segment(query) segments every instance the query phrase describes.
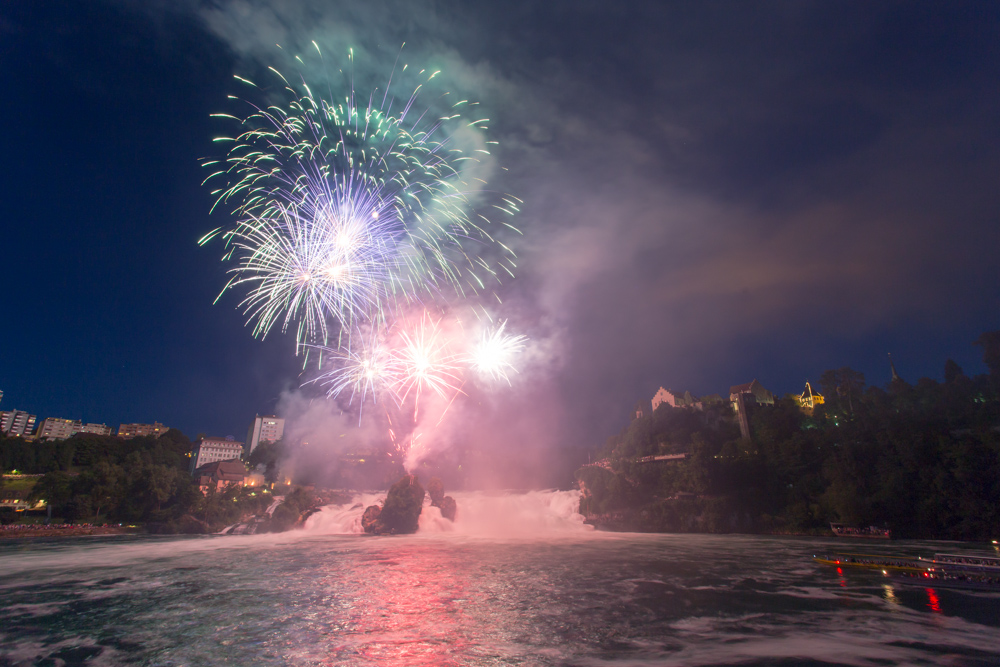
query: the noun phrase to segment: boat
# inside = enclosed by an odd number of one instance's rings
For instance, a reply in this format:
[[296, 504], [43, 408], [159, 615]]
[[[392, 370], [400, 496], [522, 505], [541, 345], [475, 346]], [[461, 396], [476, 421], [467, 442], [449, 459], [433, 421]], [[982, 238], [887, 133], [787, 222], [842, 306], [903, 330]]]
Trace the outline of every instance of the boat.
[[876, 526], [860, 527], [856, 527], [838, 523], [830, 523], [831, 531], [838, 537], [866, 538], [883, 539], [891, 539], [891, 530], [888, 528], [881, 528]]
[[991, 591], [1000, 592], [1000, 572], [994, 573], [988, 573], [958, 570], [949, 571], [945, 570], [932, 569], [922, 573], [908, 572], [900, 572], [893, 575], [894, 580], [906, 585], [925, 587]]
[[989, 555], [971, 553], [967, 554], [947, 554], [937, 553], [932, 562], [934, 567], [949, 571], [967, 571], [1000, 576], [1000, 557]]
[[847, 567], [873, 569], [884, 572], [891, 571], [919, 574], [928, 570], [929, 564], [919, 559], [889, 555], [836, 553], [831, 555], [818, 556], [814, 555], [813, 560], [821, 564], [837, 567]]

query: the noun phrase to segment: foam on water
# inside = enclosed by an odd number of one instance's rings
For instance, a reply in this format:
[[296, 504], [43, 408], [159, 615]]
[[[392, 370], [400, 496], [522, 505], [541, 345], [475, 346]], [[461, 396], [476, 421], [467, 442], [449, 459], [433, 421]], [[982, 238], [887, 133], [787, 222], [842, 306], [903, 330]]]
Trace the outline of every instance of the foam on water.
[[[355, 535], [362, 508], [379, 500], [377, 495], [358, 496], [351, 504], [328, 507], [310, 520], [310, 529], [274, 535], [223, 537], [114, 537], [0, 541], [0, 665], [70, 664], [125, 665], [138, 664], [267, 667], [307, 664], [348, 664], [364, 667], [539, 665], [635, 665], [851, 665], [856, 667], [950, 664], [971, 667], [1000, 664], [1000, 595], [905, 586], [874, 571], [838, 572], [811, 562], [812, 554], [841, 543], [820, 538], [603, 533], [586, 531], [575, 512], [575, 494], [562, 492], [456, 494], [460, 521], [450, 524], [428, 507], [418, 535], [379, 538]], [[892, 545], [903, 552], [935, 552], [939, 545], [923, 542]]]
[[361, 518], [366, 507], [383, 502], [386, 494], [363, 493], [354, 495], [349, 503], [338, 505], [329, 505], [322, 508], [307, 519], [304, 526], [305, 531], [314, 534], [360, 534], [364, 532], [361, 525]]
[[[577, 535], [594, 530], [585, 524], [583, 516], [578, 512], [580, 495], [578, 490], [562, 491], [547, 490], [523, 492], [457, 492], [453, 494], [458, 508], [455, 522], [442, 517], [439, 509], [431, 506], [427, 497], [419, 521], [419, 534], [452, 533], [461, 535], [490, 537], [541, 537], [550, 538], [560, 535]], [[365, 507], [384, 502], [385, 495], [358, 494], [347, 504], [326, 506], [307, 520], [304, 530], [313, 534], [357, 534], [363, 532], [360, 521]]]

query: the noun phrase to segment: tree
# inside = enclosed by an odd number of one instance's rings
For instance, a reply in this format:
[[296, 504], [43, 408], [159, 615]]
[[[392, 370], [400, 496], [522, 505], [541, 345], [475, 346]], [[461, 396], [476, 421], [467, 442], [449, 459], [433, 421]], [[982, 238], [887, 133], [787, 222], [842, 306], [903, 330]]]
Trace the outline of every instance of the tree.
[[43, 499], [46, 503], [49, 520], [55, 511], [61, 514], [65, 507], [72, 497], [72, 479], [68, 473], [60, 471], [47, 472], [36, 482], [27, 499], [33, 503]]
[[994, 378], [1000, 377], [1000, 330], [983, 333], [973, 344], [983, 348], [983, 360], [985, 364]]
[[99, 520], [102, 507], [109, 511], [114, 504], [121, 499], [120, 489], [122, 481], [122, 472], [121, 468], [105, 461], [101, 461], [79, 476], [78, 483], [85, 489], [84, 493], [95, 507], [95, 523]]
[[962, 368], [953, 360], [950, 358], [946, 360], [944, 368], [944, 378], [946, 383], [952, 383], [960, 377], [964, 375]]
[[252, 469], [260, 465], [265, 466], [265, 479], [269, 482], [275, 482], [278, 478], [278, 461], [284, 456], [285, 450], [283, 442], [279, 440], [275, 442], [264, 441], [259, 443], [257, 447], [251, 452], [248, 458], [248, 463]]
[[820, 381], [825, 397], [837, 396], [839, 408], [844, 412], [844, 400], [846, 400], [848, 410], [853, 416], [855, 399], [859, 397], [865, 388], [865, 377], [862, 373], [845, 366], [836, 370], [828, 370], [821, 375]]
[[150, 494], [155, 503], [155, 508], [158, 512], [161, 509], [162, 503], [169, 499], [173, 491], [175, 479], [176, 471], [164, 466], [151, 466], [148, 471], [148, 477]]

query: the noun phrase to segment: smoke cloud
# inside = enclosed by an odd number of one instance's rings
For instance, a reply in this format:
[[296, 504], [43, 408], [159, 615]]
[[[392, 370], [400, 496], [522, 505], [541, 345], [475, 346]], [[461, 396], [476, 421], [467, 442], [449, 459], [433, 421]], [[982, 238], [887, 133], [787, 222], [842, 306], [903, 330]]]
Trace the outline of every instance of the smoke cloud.
[[859, 360], [831, 354], [869, 336], [900, 342], [922, 330], [940, 339], [960, 319], [970, 331], [991, 320], [1000, 296], [989, 270], [1000, 233], [994, 220], [1000, 198], [988, 174], [997, 174], [995, 70], [976, 45], [955, 37], [976, 30], [955, 17], [937, 30], [953, 48], [950, 62], [929, 56], [917, 36], [896, 29], [896, 6], [833, 8], [822, 5], [711, 8], [648, 3], [623, 7], [520, 4], [474, 8], [460, 3], [271, 3], [231, 0], [196, 6], [192, 11], [247, 64], [259, 68], [321, 44], [326, 58], [308, 75], [323, 78], [343, 67], [350, 48], [357, 88], [381, 86], [398, 61], [441, 70], [441, 88], [481, 102], [499, 146], [486, 166], [491, 187], [515, 193], [526, 203], [517, 222], [525, 236], [509, 239], [519, 256], [519, 277], [501, 289], [502, 314], [533, 339], [532, 362], [509, 390], [455, 402], [428, 452], [472, 442], [516, 459], [563, 445], [595, 444], [620, 427], [631, 402], [663, 385], [705, 395], [757, 376], [780, 394], [834, 365], [883, 363], [884, 349], [862, 352]]

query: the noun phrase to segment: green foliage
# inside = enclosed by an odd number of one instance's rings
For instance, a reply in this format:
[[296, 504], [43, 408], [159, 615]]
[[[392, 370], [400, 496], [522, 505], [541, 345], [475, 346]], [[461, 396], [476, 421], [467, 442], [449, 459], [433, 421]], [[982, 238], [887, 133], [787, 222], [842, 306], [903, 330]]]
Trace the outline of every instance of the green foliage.
[[[827, 402], [806, 415], [791, 398], [777, 401], [774, 406], [754, 406], [750, 413], [752, 443], [739, 438], [730, 413], [660, 407], [653, 415], [632, 421], [621, 433], [609, 439], [598, 458], [601, 464], [582, 467], [576, 475], [584, 494], [580, 510], [591, 515], [619, 514], [629, 529], [724, 532], [736, 530], [815, 533], [828, 531], [829, 522], [887, 526], [899, 537], [975, 540], [994, 539], [1000, 529], [1000, 406], [991, 376], [967, 378], [954, 363], [946, 365], [946, 383], [923, 378], [912, 385], [897, 379], [884, 388], [865, 387], [864, 375], [846, 367], [824, 373], [821, 382]], [[640, 461], [642, 457], [679, 452], [689, 454], [684, 461]], [[995, 341], [984, 334], [979, 343], [989, 349]]]
[[247, 462], [252, 470], [260, 465], [266, 466], [264, 475], [266, 480], [271, 483], [278, 481], [278, 462], [284, 456], [285, 450], [284, 443], [280, 440], [276, 442], [264, 441], [259, 443], [250, 454]]
[[855, 404], [862, 394], [865, 384], [865, 379], [863, 374], [848, 367], [844, 367], [840, 369], [826, 371], [820, 377], [820, 384], [829, 410], [833, 407], [835, 412], [842, 416], [849, 415], [853, 416]]
[[286, 496], [284, 502], [275, 509], [272, 515], [269, 528], [273, 532], [280, 532], [290, 529], [297, 523], [304, 512], [314, 506], [316, 502], [316, 497], [311, 491], [299, 486]]
[[55, 471], [44, 474], [36, 483], [28, 497], [30, 501], [35, 502], [39, 500], [45, 500], [55, 513], [61, 516], [65, 508], [73, 496], [73, 478], [68, 473], [60, 471]]
[[187, 470], [189, 460], [188, 456], [192, 448], [190, 440], [176, 429], [171, 429], [157, 439], [151, 436], [123, 440], [116, 437], [81, 433], [63, 441], [41, 442], [26, 442], [20, 438], [0, 438], [0, 467], [5, 471], [17, 470], [27, 474], [43, 474], [53, 471], [73, 471], [90, 468], [102, 462], [115, 465], [124, 465], [130, 454], [139, 453], [152, 464]]
[[[251, 516], [262, 514], [273, 501], [271, 494], [255, 488], [233, 487], [202, 494], [188, 472], [192, 442], [179, 431], [172, 429], [158, 438], [142, 437], [128, 440], [82, 433], [67, 440], [50, 443], [29, 443], [17, 438], [0, 440], [0, 461], [6, 470], [42, 475], [34, 484], [28, 499], [46, 501], [55, 520], [143, 524], [154, 532], [213, 532]], [[296, 488], [275, 511], [270, 530], [282, 530], [293, 526], [304, 512], [316, 503], [312, 492]], [[271, 469], [283, 452], [279, 444], [257, 447], [259, 462]]]
[[[222, 490], [210, 489], [204, 496], [195, 489], [191, 504], [188, 508], [191, 516], [199, 521], [204, 532], [216, 532], [249, 516], [263, 513], [274, 499], [269, 494], [260, 492], [249, 487], [230, 486]], [[296, 511], [295, 518], [299, 517]], [[174, 523], [180, 524], [181, 520]]]
[[191, 509], [200, 495], [187, 472], [191, 442], [179, 431], [172, 429], [158, 438], [147, 437], [122, 440], [114, 437], [83, 434], [61, 441], [37, 443], [25, 442], [19, 438], [0, 440], [0, 464], [6, 470], [16, 469], [26, 474], [42, 474], [29, 495], [30, 500], [46, 499], [52, 515], [74, 521], [128, 522], [172, 520]]

